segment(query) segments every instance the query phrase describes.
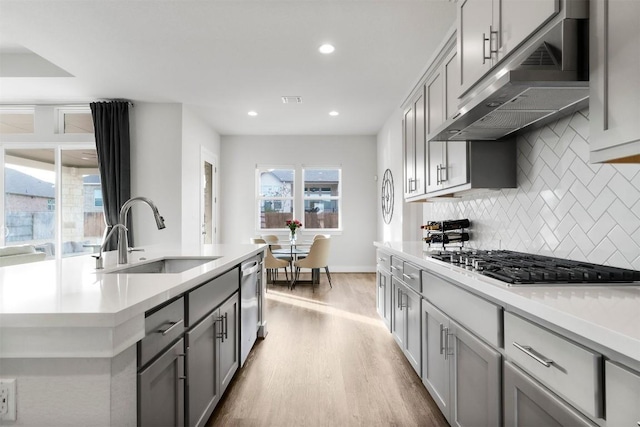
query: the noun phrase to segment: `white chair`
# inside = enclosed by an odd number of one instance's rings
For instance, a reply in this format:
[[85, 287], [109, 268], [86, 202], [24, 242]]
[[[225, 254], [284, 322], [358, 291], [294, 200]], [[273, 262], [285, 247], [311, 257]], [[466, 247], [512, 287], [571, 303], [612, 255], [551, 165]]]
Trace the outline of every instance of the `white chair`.
[[[267, 272], [267, 282], [271, 283], [275, 280], [277, 280], [278, 273], [278, 269], [283, 268], [285, 269], [285, 275], [288, 283], [289, 282], [289, 278], [287, 269], [290, 265], [290, 260], [280, 259], [276, 258], [272, 253], [268, 245], [265, 252], [265, 256], [264, 265]], [[262, 238], [252, 238], [251, 242], [255, 244], [266, 244], [267, 242]]]
[[295, 272], [292, 284], [292, 288], [295, 287], [295, 284], [298, 279], [301, 268], [308, 268], [312, 270], [312, 289], [316, 280], [319, 284], [320, 274], [320, 268], [324, 268], [331, 288], [332, 288], [331, 278], [328, 266], [329, 248], [330, 250], [331, 239], [319, 238], [314, 240], [307, 256], [294, 262]]

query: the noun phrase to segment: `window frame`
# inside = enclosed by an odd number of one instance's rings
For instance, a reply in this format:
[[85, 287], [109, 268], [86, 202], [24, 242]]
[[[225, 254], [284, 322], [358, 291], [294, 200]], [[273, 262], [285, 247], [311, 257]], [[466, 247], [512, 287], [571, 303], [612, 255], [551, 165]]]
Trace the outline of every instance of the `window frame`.
[[[315, 232], [338, 232], [342, 231], [343, 212], [342, 211], [342, 200], [343, 196], [342, 189], [343, 180], [342, 173], [342, 166], [326, 166], [306, 165], [302, 165], [301, 178], [302, 183], [301, 186], [301, 198], [300, 196], [302, 210], [306, 215], [305, 208], [305, 202], [308, 200], [312, 200], [316, 201], [320, 200], [333, 201], [337, 201], [338, 211], [338, 224], [337, 228], [306, 228], [307, 230]], [[338, 179], [337, 196], [325, 196], [321, 195], [318, 197], [307, 197], [305, 189], [306, 185], [305, 172], [311, 170], [336, 170], [338, 173]]]
[[58, 134], [69, 135], [94, 135], [95, 132], [71, 132], [69, 133], [65, 132], [65, 114], [89, 114], [91, 117], [91, 110], [89, 106], [75, 105], [66, 105], [68, 106], [55, 107], [55, 113], [57, 118], [55, 127], [54, 132]]
[[[295, 165], [256, 165], [255, 180], [255, 212], [254, 216], [255, 220], [255, 227], [257, 231], [261, 233], [272, 232], [279, 232], [288, 231], [284, 223], [283, 223], [281, 228], [262, 228], [261, 215], [261, 207], [263, 202], [268, 200], [284, 202], [285, 201], [291, 201], [292, 211], [292, 219], [296, 219], [297, 207], [296, 199], [297, 171]], [[293, 176], [292, 181], [293, 189], [290, 197], [266, 197], [261, 195], [261, 176], [263, 172], [269, 172], [273, 170], [288, 170], [292, 172]]]

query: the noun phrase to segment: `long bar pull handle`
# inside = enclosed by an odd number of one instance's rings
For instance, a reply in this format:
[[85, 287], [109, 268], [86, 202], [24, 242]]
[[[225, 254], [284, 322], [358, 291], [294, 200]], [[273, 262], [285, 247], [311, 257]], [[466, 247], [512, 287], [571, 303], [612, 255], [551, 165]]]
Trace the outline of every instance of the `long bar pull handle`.
[[220, 332], [218, 336], [217, 337], [221, 339], [221, 342], [224, 342], [225, 338], [224, 331], [223, 333], [224, 327], [224, 316], [218, 316], [217, 321], [218, 322], [220, 322]]
[[441, 184], [441, 176], [440, 172], [441, 170], [441, 166], [439, 163], [436, 168], [436, 183], [437, 185]]
[[483, 32], [482, 35], [482, 58], [482, 62], [483, 66], [485, 64], [487, 59], [491, 59], [491, 56], [487, 57], [486, 54], [486, 42], [491, 40], [490, 39], [486, 37], [486, 33]]
[[228, 339], [228, 316], [226, 311], [223, 317], [224, 317], [224, 339]]
[[444, 344], [444, 359], [447, 360], [448, 360], [449, 352], [449, 336], [450, 336], [449, 332], [449, 328], [444, 328], [445, 337]]
[[164, 336], [166, 335], [175, 328], [182, 324], [183, 323], [183, 319], [180, 320], [176, 322], [169, 322], [165, 325], [169, 325], [167, 328], [163, 329], [162, 328], [157, 330], [158, 331], [155, 332], [160, 333]]
[[513, 342], [513, 346], [523, 352], [527, 355], [546, 367], [550, 367], [553, 362], [554, 361], [543, 356], [536, 352], [533, 348], [529, 346], [525, 346], [521, 345], [516, 342]]
[[444, 326], [442, 323], [438, 326], [440, 326], [440, 354], [443, 354], [444, 352], [444, 344], [443, 333], [445, 330]]
[[[444, 183], [444, 182], [448, 181], [448, 177], [447, 170], [448, 166], [442, 165], [441, 164], [440, 171], [440, 183]], [[443, 176], [444, 174], [444, 178]]]
[[490, 30], [489, 35], [489, 58], [486, 59], [490, 59], [492, 54], [498, 54], [498, 49], [492, 49], [492, 36], [495, 35], [496, 42], [496, 46], [500, 45], [499, 44], [499, 35], [497, 30], [493, 30], [493, 26], [490, 26], [489, 29]]

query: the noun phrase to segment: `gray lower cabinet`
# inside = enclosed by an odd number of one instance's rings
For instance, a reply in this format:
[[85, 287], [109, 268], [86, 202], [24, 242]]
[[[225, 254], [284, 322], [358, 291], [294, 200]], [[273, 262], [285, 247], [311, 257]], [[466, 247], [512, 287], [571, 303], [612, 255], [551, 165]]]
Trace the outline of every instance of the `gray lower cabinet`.
[[626, 426], [635, 427], [640, 426], [640, 373], [634, 372], [627, 368], [612, 362], [608, 361], [605, 363], [606, 407], [606, 421], [608, 427]]
[[377, 281], [376, 294], [376, 306], [378, 314], [389, 329], [391, 328], [392, 291], [391, 274], [378, 266], [376, 277]]
[[419, 294], [394, 277], [392, 279], [392, 288], [394, 301], [392, 311], [392, 332], [396, 341], [403, 351], [408, 360], [418, 375], [421, 375], [421, 333], [420, 335], [421, 323], [420, 304], [421, 298]]
[[239, 297], [237, 292], [216, 310], [206, 317], [186, 334], [187, 340], [187, 366], [188, 426], [202, 426], [208, 419], [231, 380], [239, 365], [238, 327], [237, 326]]
[[138, 374], [139, 401], [138, 420], [138, 425], [142, 427], [151, 426], [183, 426], [185, 418], [184, 397], [184, 382], [185, 378], [184, 361], [184, 340], [180, 339], [170, 347]]
[[[594, 427], [596, 425], [539, 383], [530, 377], [510, 362], [504, 362], [504, 418], [506, 427], [515, 426], [550, 426]], [[619, 424], [610, 424], [614, 426]]]
[[450, 424], [454, 426], [501, 426], [501, 356], [499, 352], [477, 338], [424, 299], [422, 303], [423, 382]]

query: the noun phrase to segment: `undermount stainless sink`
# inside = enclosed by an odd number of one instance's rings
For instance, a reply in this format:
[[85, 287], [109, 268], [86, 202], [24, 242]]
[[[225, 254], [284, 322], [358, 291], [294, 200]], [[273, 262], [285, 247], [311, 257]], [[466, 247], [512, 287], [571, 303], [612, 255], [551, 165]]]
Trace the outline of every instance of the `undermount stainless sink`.
[[217, 259], [221, 257], [167, 257], [126, 267], [119, 268], [106, 272], [108, 274], [172, 274], [181, 273], [190, 269], [198, 267], [204, 264]]

